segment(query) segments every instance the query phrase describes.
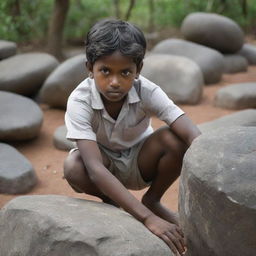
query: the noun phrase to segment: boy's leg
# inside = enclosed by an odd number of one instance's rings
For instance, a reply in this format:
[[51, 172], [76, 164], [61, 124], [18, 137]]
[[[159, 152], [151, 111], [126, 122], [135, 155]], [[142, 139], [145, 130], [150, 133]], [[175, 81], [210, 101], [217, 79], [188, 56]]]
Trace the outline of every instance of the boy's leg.
[[[80, 154], [79, 150], [77, 150], [69, 154], [64, 163], [64, 177], [70, 185], [76, 192], [80, 193], [84, 193], [95, 196], [100, 198], [104, 201], [103, 202], [111, 204], [117, 206], [114, 202], [102, 193], [91, 181], [87, 172]], [[102, 153], [103, 162], [104, 166], [108, 168], [110, 164], [110, 162], [106, 155]]]
[[145, 205], [157, 215], [166, 220], [173, 223], [178, 224], [178, 217], [176, 214], [169, 210], [160, 203], [161, 198], [165, 192], [178, 177], [180, 174], [182, 165], [183, 157], [188, 147], [187, 147], [185, 143], [174, 134], [169, 127], [164, 127], [159, 129], [146, 139], [138, 155], [138, 166], [144, 180], [148, 182], [153, 181], [150, 187], [143, 197], [141, 202]]

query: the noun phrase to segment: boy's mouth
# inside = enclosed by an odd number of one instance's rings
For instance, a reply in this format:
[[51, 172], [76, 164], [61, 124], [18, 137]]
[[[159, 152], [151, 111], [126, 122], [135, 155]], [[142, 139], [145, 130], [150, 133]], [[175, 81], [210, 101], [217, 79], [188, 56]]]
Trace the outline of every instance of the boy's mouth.
[[124, 94], [122, 92], [118, 91], [107, 91], [107, 94], [111, 96], [118, 96]]

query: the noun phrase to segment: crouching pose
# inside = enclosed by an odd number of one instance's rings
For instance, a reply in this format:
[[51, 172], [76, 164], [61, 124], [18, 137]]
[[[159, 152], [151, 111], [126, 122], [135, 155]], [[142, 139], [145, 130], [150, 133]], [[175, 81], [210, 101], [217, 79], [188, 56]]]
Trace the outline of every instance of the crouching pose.
[[[89, 71], [89, 77], [79, 84], [69, 97], [65, 119], [68, 132], [66, 137], [77, 142], [77, 147], [70, 152], [64, 164], [64, 176], [72, 188], [79, 193], [85, 193], [99, 197], [105, 202], [120, 206], [140, 221], [152, 232], [166, 242], [176, 255], [182, 254], [185, 250], [184, 237], [176, 215], [161, 204], [160, 200], [165, 192], [177, 178], [180, 174], [184, 154], [193, 141], [200, 133], [197, 128], [178, 106], [163, 92], [159, 86], [140, 75], [147, 43], [140, 29], [130, 23], [118, 20], [104, 20], [95, 24], [87, 34], [86, 45], [87, 67]], [[168, 125], [153, 132], [150, 119], [154, 115]], [[127, 189], [137, 190], [145, 188], [149, 186], [140, 203]]]

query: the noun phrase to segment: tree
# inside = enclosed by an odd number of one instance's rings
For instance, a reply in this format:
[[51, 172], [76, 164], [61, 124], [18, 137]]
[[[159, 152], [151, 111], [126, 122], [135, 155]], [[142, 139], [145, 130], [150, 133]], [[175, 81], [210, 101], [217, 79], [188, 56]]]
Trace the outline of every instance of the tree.
[[247, 18], [248, 12], [248, 5], [247, 0], [240, 0], [240, 4], [242, 8], [242, 12], [245, 18], [246, 16]]
[[47, 50], [49, 53], [53, 55], [59, 59], [63, 59], [62, 49], [63, 33], [65, 22], [69, 8], [69, 0], [55, 0], [54, 7], [51, 19], [50, 20], [48, 31], [48, 35]]
[[149, 32], [153, 32], [155, 29], [155, 5], [154, 0], [148, 0], [149, 8], [149, 15], [148, 26], [148, 30]]
[[[115, 14], [116, 18], [121, 19], [122, 19], [122, 17], [120, 5], [120, 0], [113, 0], [114, 8], [115, 10]], [[130, 0], [129, 3], [128, 9], [127, 10], [123, 18], [125, 20], [129, 20], [129, 19], [131, 15], [133, 7], [134, 8], [136, 1], [137, 0]]]

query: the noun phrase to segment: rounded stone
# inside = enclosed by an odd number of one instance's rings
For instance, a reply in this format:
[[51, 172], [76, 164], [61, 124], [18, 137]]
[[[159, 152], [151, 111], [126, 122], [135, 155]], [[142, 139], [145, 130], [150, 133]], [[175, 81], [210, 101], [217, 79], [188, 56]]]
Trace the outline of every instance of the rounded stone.
[[55, 130], [53, 138], [53, 143], [56, 148], [62, 150], [67, 151], [71, 150], [71, 149], [76, 147], [76, 143], [67, 139], [66, 140], [67, 129], [65, 125], [62, 125]]
[[219, 129], [203, 134], [196, 139], [186, 153], [184, 160], [180, 181], [179, 196], [179, 210], [181, 221], [187, 242], [188, 251], [187, 256], [194, 256], [200, 255], [209, 256], [221, 256], [225, 255], [240, 256], [250, 256], [255, 254], [256, 250], [256, 245], [255, 241], [256, 233], [256, 229], [251, 227], [256, 227], [256, 185], [255, 187], [256, 175], [255, 169], [256, 163], [256, 127], [231, 127], [229, 128]]
[[53, 70], [59, 64], [55, 57], [45, 53], [25, 53], [23, 54], [19, 54], [12, 57], [6, 59], [0, 62], [0, 90], [8, 91], [28, 96], [31, 96], [37, 92], [42, 85], [44, 81]]
[[198, 125], [199, 129], [203, 132], [207, 132], [208, 131], [213, 130], [224, 127], [226, 128], [232, 126], [246, 126], [244, 127], [251, 126], [255, 126], [256, 128], [256, 109], [248, 109], [244, 110], [238, 111], [237, 112], [218, 118], [209, 122], [201, 123], [203, 124]]
[[242, 30], [236, 22], [227, 17], [217, 14], [210, 13], [197, 12], [188, 15], [184, 20], [181, 27], [181, 31], [187, 40], [204, 45], [217, 50], [224, 53], [234, 53], [240, 50], [243, 45], [244, 41], [244, 34]]
[[85, 65], [86, 59], [85, 55], [83, 54], [68, 59], [58, 66], [49, 76], [44, 83], [40, 91], [40, 100], [45, 103], [53, 107], [66, 108], [67, 100], [70, 94], [80, 82], [82, 82], [88, 75], [88, 73]]
[[237, 83], [239, 84], [235, 84], [229, 85], [218, 90], [214, 100], [216, 106], [229, 109], [237, 109], [252, 108], [256, 108], [256, 83]]
[[256, 65], [256, 46], [251, 44], [244, 44], [242, 48], [238, 53], [239, 54], [246, 58], [250, 65]]
[[35, 102], [28, 98], [23, 96], [8, 92], [0, 91], [0, 141], [15, 141], [26, 140], [34, 138], [39, 134], [42, 125], [43, 119], [43, 114], [40, 108]]
[[202, 94], [203, 82], [203, 77], [200, 69], [197, 64], [187, 58], [179, 56], [174, 56], [166, 54], [152, 54], [145, 57], [143, 68], [141, 74], [147, 78], [161, 87], [165, 92], [174, 102], [178, 103], [195, 104], [199, 102], [201, 98]]
[[240, 55], [236, 54], [225, 54], [224, 57], [224, 73], [231, 73], [246, 72], [248, 67], [248, 62], [246, 58]]
[[17, 46], [18, 45], [14, 42], [4, 40], [0, 40], [0, 60], [10, 57], [16, 54]]
[[153, 53], [168, 54], [181, 56], [186, 57], [192, 60], [197, 63], [201, 70], [203, 74], [204, 80], [206, 84], [210, 84], [219, 82], [222, 76], [223, 71], [224, 67], [224, 60], [223, 55], [215, 50], [209, 48], [198, 44], [179, 39], [167, 39], [158, 43], [152, 50]]
[[16, 194], [29, 192], [37, 183], [37, 179], [33, 167], [29, 161], [20, 153], [14, 148], [7, 144], [0, 143], [0, 193], [7, 194]]
[[[122, 209], [104, 203], [56, 195], [36, 195], [32, 196], [21, 196], [14, 199], [7, 203], [0, 211], [0, 255], [6, 256], [17, 255], [27, 255], [39, 256], [43, 255], [54, 256], [153, 256], [159, 255], [174, 256], [169, 247], [160, 239], [147, 229], [144, 225]], [[10, 254], [10, 252], [18, 252], [19, 254]]]

